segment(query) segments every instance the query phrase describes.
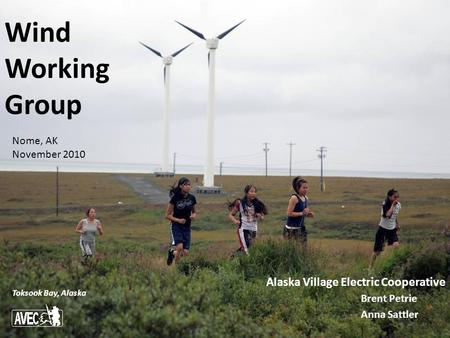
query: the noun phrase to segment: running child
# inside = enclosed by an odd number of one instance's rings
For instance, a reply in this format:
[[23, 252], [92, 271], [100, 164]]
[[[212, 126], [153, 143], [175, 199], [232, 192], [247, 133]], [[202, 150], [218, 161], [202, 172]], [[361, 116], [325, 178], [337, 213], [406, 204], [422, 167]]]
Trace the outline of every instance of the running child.
[[316, 215], [308, 208], [308, 200], [307, 193], [309, 188], [308, 181], [298, 176], [293, 179], [292, 186], [295, 192], [290, 198], [287, 210], [287, 221], [283, 231], [283, 236], [287, 239], [294, 239], [299, 240], [305, 243], [307, 240], [307, 233], [304, 222], [306, 217], [313, 217]]
[[[247, 254], [256, 237], [258, 220], [263, 220], [265, 215], [267, 215], [267, 209], [263, 202], [257, 198], [257, 188], [253, 185], [248, 185], [244, 187], [245, 196], [241, 199], [237, 199], [229, 204], [229, 218], [237, 227], [237, 232], [240, 244], [240, 248], [236, 251]], [[236, 218], [237, 213], [239, 213], [239, 218]]]
[[372, 269], [377, 256], [383, 251], [384, 246], [386, 239], [389, 246], [398, 247], [400, 244], [397, 235], [397, 230], [399, 230], [399, 224], [397, 218], [401, 208], [401, 205], [399, 201], [399, 192], [394, 189], [390, 189], [387, 193], [386, 199], [382, 204], [381, 213], [381, 217], [378, 229], [375, 238], [374, 249], [369, 267], [369, 269]]
[[177, 263], [181, 256], [187, 256], [189, 253], [191, 238], [191, 223], [196, 217], [196, 198], [190, 193], [191, 187], [191, 183], [188, 178], [182, 177], [170, 191], [170, 196], [171, 198], [166, 211], [166, 218], [171, 221], [171, 227], [172, 247], [168, 249], [167, 265], [171, 265], [174, 259]]
[[87, 218], [82, 218], [77, 225], [75, 231], [80, 234], [80, 246], [83, 257], [87, 258], [95, 255], [96, 247], [95, 237], [98, 232], [100, 236], [103, 235], [103, 226], [101, 222], [96, 218], [96, 209], [91, 207], [92, 208], [87, 209], [86, 214]]

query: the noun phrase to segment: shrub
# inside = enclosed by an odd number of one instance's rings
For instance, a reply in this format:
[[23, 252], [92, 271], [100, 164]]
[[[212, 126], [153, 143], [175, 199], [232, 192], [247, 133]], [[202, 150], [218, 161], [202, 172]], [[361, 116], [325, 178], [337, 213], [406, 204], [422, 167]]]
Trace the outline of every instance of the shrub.
[[416, 252], [409, 257], [405, 265], [403, 273], [403, 278], [408, 279], [424, 279], [430, 277], [435, 277], [439, 275], [447, 279], [449, 275], [449, 255], [446, 251], [445, 246], [433, 243], [426, 246], [422, 249]]
[[409, 246], [402, 246], [395, 249], [389, 257], [387, 257], [380, 267], [380, 274], [385, 277], [400, 273], [401, 274], [408, 259], [413, 253], [413, 249]]
[[261, 277], [266, 278], [270, 276], [276, 276], [280, 277], [285, 274], [294, 275], [297, 277], [317, 274], [318, 270], [317, 261], [317, 253], [307, 247], [303, 247], [299, 242], [269, 239], [255, 244], [250, 250], [250, 254], [246, 255], [238, 256], [235, 262], [237, 270], [243, 273], [246, 279], [252, 279]]

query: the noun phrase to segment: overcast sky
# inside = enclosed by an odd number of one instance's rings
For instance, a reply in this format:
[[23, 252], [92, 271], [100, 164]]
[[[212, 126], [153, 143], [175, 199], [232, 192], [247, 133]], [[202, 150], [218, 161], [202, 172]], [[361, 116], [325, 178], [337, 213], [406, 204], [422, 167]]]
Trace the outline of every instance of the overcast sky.
[[[450, 135], [450, 1], [150, 1], [104, 1], [8, 0], [2, 2], [1, 20], [0, 123], [0, 164], [4, 166], [12, 157], [12, 150], [42, 150], [35, 147], [12, 146], [12, 136], [29, 137], [59, 136], [60, 145], [54, 149], [86, 149], [86, 162], [149, 163], [155, 171], [161, 159], [162, 115], [164, 107], [163, 69], [162, 60], [137, 43], [141, 40], [166, 56], [191, 42], [195, 43], [176, 57], [171, 69], [172, 113], [170, 153], [177, 152], [180, 164], [204, 164], [208, 73], [206, 43], [176, 24], [177, 20], [201, 32], [207, 37], [216, 36], [242, 20], [247, 20], [221, 41], [216, 56], [216, 160], [231, 166], [264, 165], [263, 142], [269, 142], [269, 164], [278, 167], [288, 167], [290, 141], [294, 142], [293, 161], [296, 168], [313, 169], [319, 166], [316, 149], [322, 145], [328, 148], [326, 163], [328, 169], [450, 173]], [[99, 84], [92, 79], [8, 79], [4, 58], [32, 58], [33, 62], [56, 62], [61, 55], [68, 64], [76, 57], [82, 62], [110, 63], [108, 84]], [[18, 93], [25, 98], [80, 99], [83, 111], [70, 121], [63, 117], [51, 115], [10, 115], [5, 108], [6, 97]], [[61, 27], [67, 19], [71, 24], [70, 43], [8, 42], [4, 22], [37, 22], [43, 26]]]

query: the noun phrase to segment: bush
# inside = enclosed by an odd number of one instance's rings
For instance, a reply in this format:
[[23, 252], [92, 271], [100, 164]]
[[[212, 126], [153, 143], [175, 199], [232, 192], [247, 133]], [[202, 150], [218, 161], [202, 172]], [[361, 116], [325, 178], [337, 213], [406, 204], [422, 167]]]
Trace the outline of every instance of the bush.
[[238, 271], [243, 273], [246, 279], [265, 278], [272, 276], [280, 277], [286, 274], [298, 277], [303, 276], [307, 276], [317, 274], [318, 270], [317, 261], [317, 253], [307, 247], [303, 247], [300, 243], [292, 241], [268, 239], [255, 244], [250, 250], [250, 254], [238, 256], [235, 261], [236, 267]]
[[409, 257], [405, 265], [403, 273], [403, 278], [408, 279], [423, 279], [431, 277], [436, 277], [439, 275], [445, 279], [449, 278], [449, 263], [450, 261], [449, 256], [444, 245], [431, 243], [422, 249], [416, 252]]
[[[399, 337], [433, 337], [448, 336], [450, 329], [450, 293], [448, 288], [435, 288], [422, 293], [416, 303], [409, 303], [408, 310], [420, 312], [420, 320], [389, 321], [360, 319], [361, 310], [386, 311], [386, 304], [361, 304], [360, 293], [376, 295], [405, 292], [396, 288], [336, 288], [328, 289], [321, 287], [266, 287], [267, 276], [300, 278], [320, 275], [326, 278], [338, 278], [333, 271], [321, 270], [327, 256], [289, 241], [267, 240], [254, 244], [248, 256], [240, 256], [230, 260], [203, 256], [184, 258], [175, 269], [165, 267], [159, 270], [142, 269], [137, 265], [125, 267], [128, 257], [114, 252], [104, 259], [90, 261], [83, 265], [73, 247], [53, 246], [50, 251], [64, 257], [55, 259], [55, 255], [27, 255], [35, 250], [22, 246], [0, 246], [0, 294], [0, 331], [7, 337], [93, 337], [330, 337], [380, 337], [388, 335]], [[434, 267], [428, 273], [442, 274], [447, 257], [442, 247], [435, 245], [421, 249], [401, 248], [384, 267], [386, 273], [397, 270], [392, 267], [398, 264], [401, 273], [417, 274], [428, 264]], [[14, 308], [41, 308], [46, 305], [56, 305], [64, 311], [64, 326], [58, 329], [17, 329], [10, 326], [10, 311]], [[63, 297], [56, 299], [45, 297], [12, 297], [12, 289], [87, 290], [87, 297]], [[389, 304], [389, 309], [397, 311], [404, 309], [404, 304]], [[417, 296], [419, 290], [408, 290]], [[144, 257], [150, 259], [155, 257], [150, 254]]]
[[404, 268], [404, 266], [413, 253], [413, 249], [409, 246], [402, 246], [395, 249], [389, 257], [387, 257], [380, 267], [380, 274], [385, 277], [392, 276], [398, 274], [402, 275]]

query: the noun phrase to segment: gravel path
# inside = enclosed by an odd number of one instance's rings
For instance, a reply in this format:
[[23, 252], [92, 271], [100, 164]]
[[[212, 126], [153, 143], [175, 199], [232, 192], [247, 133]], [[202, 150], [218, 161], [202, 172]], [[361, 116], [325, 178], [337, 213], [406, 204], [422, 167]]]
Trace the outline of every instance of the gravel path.
[[120, 181], [126, 184], [136, 193], [147, 202], [151, 204], [164, 204], [168, 203], [169, 199], [168, 191], [164, 191], [155, 185], [151, 182], [143, 178], [139, 177], [121, 175], [117, 175], [116, 178]]

